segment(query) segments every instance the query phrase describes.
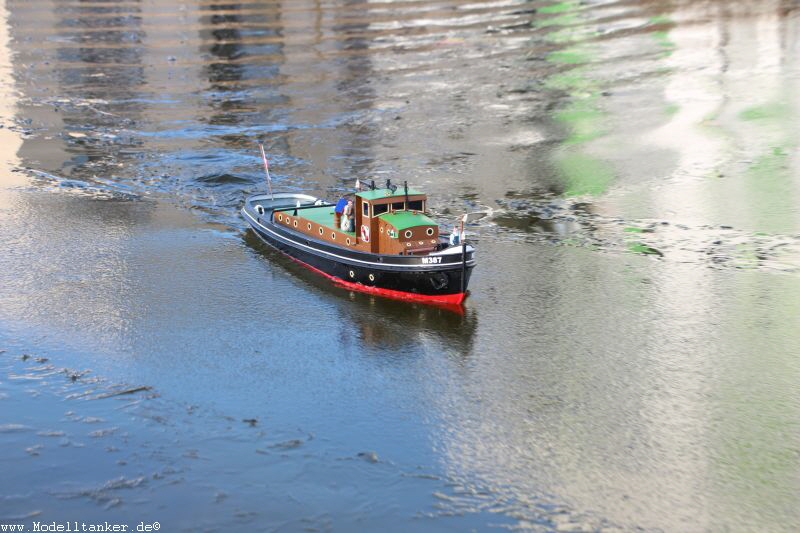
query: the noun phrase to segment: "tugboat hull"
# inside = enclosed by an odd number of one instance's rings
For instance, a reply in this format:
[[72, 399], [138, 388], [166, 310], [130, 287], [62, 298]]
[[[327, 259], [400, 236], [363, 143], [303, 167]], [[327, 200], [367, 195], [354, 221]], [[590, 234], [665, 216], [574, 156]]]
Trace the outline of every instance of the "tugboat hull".
[[[451, 247], [423, 256], [409, 255], [405, 256], [372, 254], [333, 246], [272, 222], [272, 210], [280, 207], [281, 200], [264, 195], [248, 198], [242, 213], [254, 231], [263, 241], [282, 252], [297, 262], [328, 278], [337, 285], [356, 291], [370, 293], [390, 298], [446, 305], [460, 304], [464, 301], [471, 272], [475, 264], [471, 245]], [[295, 196], [302, 197], [303, 204], [314, 198], [303, 195], [285, 195], [284, 206], [295, 206]], [[442, 237], [442, 246], [446, 246], [446, 239]]]

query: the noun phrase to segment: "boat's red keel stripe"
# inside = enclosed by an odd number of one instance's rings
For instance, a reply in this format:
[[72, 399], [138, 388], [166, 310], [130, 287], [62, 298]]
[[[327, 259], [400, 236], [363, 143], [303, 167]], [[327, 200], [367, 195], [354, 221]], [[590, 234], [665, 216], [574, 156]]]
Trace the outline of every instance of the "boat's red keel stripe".
[[429, 304], [449, 306], [455, 305], [460, 306], [466, 297], [467, 293], [461, 293], [442, 295], [425, 295], [364, 285], [360, 283], [349, 282], [336, 277], [329, 274], [308, 264], [303, 261], [281, 251], [287, 257], [310, 270], [315, 272], [329, 279], [336, 285], [350, 290], [378, 295], [383, 297], [400, 300], [419, 302]]
[[389, 298], [401, 300], [415, 301], [425, 303], [449, 305], [461, 305], [466, 297], [466, 293], [460, 293], [444, 295], [424, 295], [369, 286], [358, 283], [348, 282], [331, 276], [327, 276], [337, 285], [346, 288], [350, 290], [373, 294]]

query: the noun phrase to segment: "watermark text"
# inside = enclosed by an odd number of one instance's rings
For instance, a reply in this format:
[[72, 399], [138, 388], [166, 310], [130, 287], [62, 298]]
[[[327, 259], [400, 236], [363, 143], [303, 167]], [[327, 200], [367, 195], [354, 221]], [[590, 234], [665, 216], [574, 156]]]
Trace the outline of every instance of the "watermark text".
[[105, 522], [88, 522], [76, 521], [58, 522], [54, 521], [48, 522], [35, 521], [31, 524], [0, 524], [0, 533], [5, 532], [22, 532], [45, 533], [59, 532], [64, 533], [106, 533], [110, 532], [119, 533], [153, 533], [159, 531], [161, 527], [160, 522], [140, 522], [134, 525], [118, 523]]

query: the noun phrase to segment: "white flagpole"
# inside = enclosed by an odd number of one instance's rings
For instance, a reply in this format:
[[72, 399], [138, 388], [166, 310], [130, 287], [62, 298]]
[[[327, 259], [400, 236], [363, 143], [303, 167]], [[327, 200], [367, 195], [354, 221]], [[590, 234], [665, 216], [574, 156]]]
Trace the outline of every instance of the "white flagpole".
[[461, 281], [461, 293], [464, 293], [466, 289], [466, 273], [467, 251], [467, 247], [464, 230], [464, 226], [468, 218], [467, 214], [464, 214], [461, 220], [461, 232], [459, 237], [462, 249]]
[[259, 145], [266, 173], [267, 180], [270, 194], [273, 200], [274, 196], [271, 185], [271, 180], [269, 172], [268, 163], [263, 145], [263, 144], [259, 143]]

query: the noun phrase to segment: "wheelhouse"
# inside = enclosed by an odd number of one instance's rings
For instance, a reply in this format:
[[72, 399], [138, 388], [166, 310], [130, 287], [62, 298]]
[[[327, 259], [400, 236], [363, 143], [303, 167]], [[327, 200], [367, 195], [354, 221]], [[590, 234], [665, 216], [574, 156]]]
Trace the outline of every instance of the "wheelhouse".
[[373, 253], [406, 255], [410, 254], [429, 253], [435, 249], [438, 243], [439, 231], [438, 224], [425, 214], [427, 199], [424, 193], [405, 187], [401, 189], [392, 186], [385, 188], [375, 188], [356, 193], [356, 227], [360, 237], [369, 239], [370, 249]]

